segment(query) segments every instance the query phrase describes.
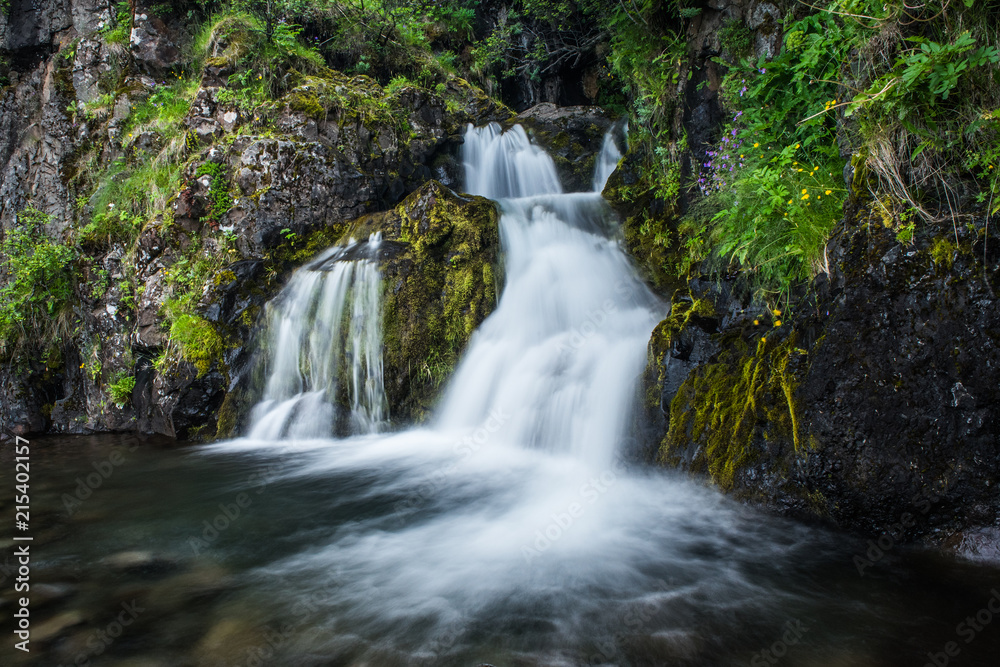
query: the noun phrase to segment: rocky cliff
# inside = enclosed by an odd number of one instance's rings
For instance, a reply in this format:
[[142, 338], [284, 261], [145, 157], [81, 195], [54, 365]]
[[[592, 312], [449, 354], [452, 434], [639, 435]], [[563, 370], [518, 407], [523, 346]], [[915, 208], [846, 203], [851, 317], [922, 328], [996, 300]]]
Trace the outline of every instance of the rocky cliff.
[[[363, 74], [346, 74], [260, 39], [241, 17], [193, 21], [190, 12], [156, 10], [139, 3], [133, 16], [97, 3], [50, 1], [37, 6], [15, 2], [0, 24], [5, 60], [0, 143], [0, 222], [11, 239], [32, 219], [41, 221], [30, 242], [66, 249], [65, 277], [78, 285], [66, 299], [40, 298], [37, 284], [25, 302], [39, 313], [30, 324], [15, 312], [4, 338], [0, 394], [5, 431], [81, 433], [132, 429], [187, 439], [237, 434], [257, 388], [251, 369], [260, 311], [296, 268], [322, 249], [369, 229], [381, 231], [393, 251], [386, 256], [386, 384], [393, 416], [400, 421], [423, 419], [474, 327], [493, 309], [501, 280], [496, 213], [491, 204], [453, 194], [461, 185], [460, 145], [466, 125], [514, 121], [512, 112], [460, 78], [442, 71], [435, 86], [383, 85]], [[567, 189], [588, 189], [593, 157], [611, 120], [598, 109], [555, 110], [550, 106], [528, 112], [516, 122], [534, 122], [538, 141], [562, 147], [561, 167]], [[248, 43], [269, 52], [257, 78], [246, 82], [238, 75], [248, 61]]]

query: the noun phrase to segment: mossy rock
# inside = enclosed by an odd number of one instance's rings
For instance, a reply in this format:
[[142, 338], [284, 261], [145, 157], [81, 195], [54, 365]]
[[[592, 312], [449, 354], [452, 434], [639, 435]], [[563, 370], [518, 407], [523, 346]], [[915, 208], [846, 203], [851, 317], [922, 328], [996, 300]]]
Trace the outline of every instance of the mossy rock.
[[420, 421], [427, 416], [474, 330], [495, 308], [500, 288], [500, 257], [499, 214], [495, 203], [484, 198], [461, 196], [435, 181], [430, 181], [392, 210], [363, 217], [351, 225], [342, 242], [351, 237], [360, 239], [379, 231], [383, 237], [380, 259], [385, 289], [383, 309], [385, 386], [392, 419], [397, 422]]
[[793, 332], [785, 336], [776, 331], [771, 335], [747, 340], [737, 339], [712, 362], [697, 368], [679, 388], [670, 406], [670, 427], [661, 444], [659, 458], [662, 463], [682, 466], [696, 472], [705, 473], [722, 489], [731, 490], [750, 464], [767, 451], [769, 442], [790, 450], [784, 455], [793, 455], [802, 449], [799, 410], [796, 395], [807, 352], [796, 347], [797, 334]]
[[686, 285], [685, 266], [690, 260], [690, 251], [682, 245], [677, 226], [679, 214], [673, 204], [656, 198], [650, 185], [643, 179], [640, 164], [641, 156], [634, 152], [628, 152], [616, 171], [611, 174], [603, 192], [604, 197], [622, 220], [622, 230], [626, 250], [634, 260], [642, 276], [659, 295], [669, 296]]

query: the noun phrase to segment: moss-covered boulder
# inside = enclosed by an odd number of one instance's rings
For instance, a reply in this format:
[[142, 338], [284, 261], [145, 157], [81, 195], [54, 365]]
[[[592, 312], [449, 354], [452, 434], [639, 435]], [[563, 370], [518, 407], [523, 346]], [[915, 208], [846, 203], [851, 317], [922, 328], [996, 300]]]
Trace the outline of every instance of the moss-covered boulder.
[[459, 195], [433, 180], [410, 195], [394, 209], [358, 219], [345, 237], [362, 238], [374, 232], [382, 232], [383, 239], [379, 254], [385, 288], [383, 317], [384, 335], [384, 380], [392, 420], [398, 423], [422, 420], [428, 413], [474, 330], [494, 309], [500, 288], [500, 261], [499, 216], [496, 204], [484, 198]]

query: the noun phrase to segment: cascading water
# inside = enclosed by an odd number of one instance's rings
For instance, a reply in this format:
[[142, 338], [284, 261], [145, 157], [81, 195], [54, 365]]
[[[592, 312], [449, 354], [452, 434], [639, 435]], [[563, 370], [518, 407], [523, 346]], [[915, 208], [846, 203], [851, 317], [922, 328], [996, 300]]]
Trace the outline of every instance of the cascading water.
[[[339, 416], [336, 409], [342, 364], [349, 364], [350, 426], [355, 433], [376, 433], [385, 418], [385, 398], [382, 373], [381, 327], [381, 280], [375, 258], [381, 239], [374, 233], [365, 248], [359, 249], [357, 243], [331, 248], [297, 272], [278, 298], [268, 305], [266, 339], [267, 380], [262, 400], [254, 409], [248, 438], [262, 440], [330, 437], [334, 432]], [[369, 255], [362, 259], [346, 260], [345, 256], [354, 256]]]
[[[610, 211], [599, 193], [562, 194], [552, 159], [530, 142], [520, 126], [503, 135], [496, 124], [480, 129], [470, 128], [466, 135], [466, 166], [470, 192], [501, 201], [501, 232], [508, 283], [496, 310], [475, 335], [447, 393], [438, 425], [449, 430], [478, 426], [496, 411], [508, 415], [499, 436], [522, 445], [564, 452], [607, 466], [629, 418], [636, 380], [644, 365], [647, 340], [661, 313], [656, 300], [636, 278], [616, 241], [601, 234], [609, 225]], [[605, 165], [617, 150], [613, 141], [606, 141], [598, 165]]]
[[[594, 192], [602, 192], [608, 180], [617, 167], [619, 162], [622, 157], [622, 153], [617, 144], [615, 138], [619, 132], [615, 127], [604, 136], [602, 149], [597, 158], [592, 185]], [[620, 132], [623, 141], [627, 142], [628, 124], [623, 122]]]
[[[685, 656], [734, 622], [734, 614], [764, 637], [784, 623], [797, 598], [792, 594], [760, 598], [762, 577], [781, 582], [774, 559], [803, 545], [806, 529], [757, 518], [750, 521], [718, 494], [656, 471], [628, 469], [620, 456], [650, 333], [666, 309], [640, 282], [616, 239], [614, 218], [597, 192], [563, 194], [551, 159], [518, 126], [505, 133], [495, 125], [466, 131], [467, 190], [499, 200], [507, 282], [497, 308], [474, 335], [429, 428], [343, 439], [266, 441], [265, 423], [269, 432], [294, 434], [313, 418], [303, 412], [311, 391], [328, 396], [337, 374], [308, 359], [328, 345], [338, 324], [328, 317], [317, 331], [314, 300], [332, 299], [329, 313], [341, 313], [347, 287], [374, 300], [350, 311], [352, 320], [370, 322], [378, 300], [357, 286], [361, 266], [332, 261], [324, 279], [313, 267], [299, 272], [275, 311], [272, 380], [252, 437], [220, 446], [216, 451], [254, 451], [266, 461], [268, 489], [303, 504], [294, 526], [262, 505], [257, 537], [274, 547], [252, 577], [254, 591], [290, 614], [308, 599], [315, 633], [287, 647], [288, 655], [334, 656], [344, 664], [467, 665], [482, 661], [538, 665], [624, 664], [631, 640], [622, 634], [623, 622], [641, 608], [643, 620], [628, 630], [656, 637], [657, 664], [688, 664]], [[379, 371], [360, 350], [376, 345], [351, 327], [353, 366], [371, 377]], [[618, 148], [609, 140], [598, 162], [594, 188], [602, 188]], [[374, 405], [358, 381], [351, 377], [353, 396]]]

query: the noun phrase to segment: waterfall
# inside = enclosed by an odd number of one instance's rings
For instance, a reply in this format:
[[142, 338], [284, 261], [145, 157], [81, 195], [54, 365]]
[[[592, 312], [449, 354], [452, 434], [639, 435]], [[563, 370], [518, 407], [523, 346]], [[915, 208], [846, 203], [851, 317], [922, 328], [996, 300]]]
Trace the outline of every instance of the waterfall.
[[[428, 426], [361, 438], [333, 438], [279, 442], [266, 439], [263, 425], [290, 438], [319, 415], [309, 391], [331, 395], [306, 373], [317, 300], [331, 298], [329, 311], [350, 319], [345, 346], [329, 345], [326, 351], [351, 356], [350, 392], [356, 426], [377, 422], [383, 402], [365, 393], [380, 370], [374, 331], [378, 290], [367, 291], [366, 265], [335, 254], [299, 271], [272, 313], [272, 375], [253, 437], [225, 445], [227, 452], [242, 448], [281, 461], [275, 474], [289, 494], [307, 480], [321, 480], [324, 512], [295, 534], [302, 547], [283, 552], [260, 570], [262, 581], [276, 581], [275, 598], [296, 598], [327, 584], [330, 599], [318, 602], [325, 625], [316, 654], [330, 654], [343, 636], [363, 636], [374, 648], [353, 662], [383, 665], [385, 646], [420, 658], [412, 664], [478, 664], [467, 653], [460, 662], [443, 659], [464, 647], [481, 627], [511, 628], [553, 612], [552, 633], [580, 631], [583, 636], [620, 601], [639, 600], [670, 574], [660, 564], [686, 560], [705, 538], [684, 522], [706, 525], [715, 520], [711, 504], [685, 486], [630, 472], [621, 457], [630, 431], [638, 381], [645, 367], [648, 337], [666, 310], [636, 275], [621, 245], [616, 217], [598, 192], [564, 194], [552, 159], [517, 126], [505, 132], [496, 124], [467, 130], [464, 145], [466, 190], [498, 201], [506, 283], [495, 310], [473, 334]], [[537, 664], [581, 664], [552, 655], [540, 657]], [[600, 162], [603, 180], [612, 157], [612, 142]], [[321, 377], [331, 382], [344, 375], [331, 372]]]
[[[469, 191], [501, 201], [500, 225], [508, 282], [495, 312], [485, 321], [473, 338], [442, 403], [438, 424], [443, 429], [471, 428], [486, 421], [490, 414], [505, 413], [504, 436], [525, 446], [569, 453], [596, 463], [606, 463], [614, 454], [629, 419], [636, 380], [645, 364], [647, 338], [661, 315], [657, 301], [633, 273], [616, 239], [606, 233], [612, 212], [598, 193], [562, 194], [552, 158], [532, 144], [519, 126], [503, 134], [495, 123], [482, 129], [468, 128], [464, 155]], [[594, 187], [603, 187], [607, 168], [617, 150], [613, 141], [606, 141]]]
[[253, 410], [249, 438], [259, 440], [329, 437], [334, 434], [340, 417], [337, 407], [341, 373], [346, 370], [350, 428], [355, 433], [376, 433], [385, 419], [385, 397], [382, 373], [381, 279], [375, 258], [381, 239], [380, 234], [373, 234], [363, 249], [357, 242], [331, 248], [295, 273], [286, 288], [267, 307], [264, 365], [267, 379], [262, 399]]

